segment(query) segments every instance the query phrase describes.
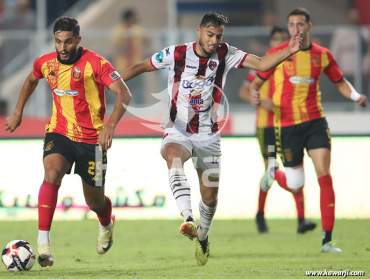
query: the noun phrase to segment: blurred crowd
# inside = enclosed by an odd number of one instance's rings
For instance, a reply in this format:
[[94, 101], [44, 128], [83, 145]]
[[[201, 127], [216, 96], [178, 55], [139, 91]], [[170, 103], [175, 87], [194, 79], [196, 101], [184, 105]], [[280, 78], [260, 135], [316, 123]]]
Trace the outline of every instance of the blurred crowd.
[[[331, 35], [327, 34], [314, 37], [317, 41], [330, 48], [349, 80], [353, 82], [357, 73], [362, 72], [362, 90], [364, 94], [370, 95], [370, 47], [370, 18], [360, 5], [355, 5], [357, 0], [349, 2], [349, 7], [342, 22]], [[116, 23], [111, 32], [106, 35], [110, 37], [111, 52], [106, 54], [117, 68], [121, 70], [142, 60], [163, 47], [162, 42], [158, 45], [158, 39], [145, 32], [149, 26], [142, 23], [140, 12], [133, 7], [121, 10], [119, 18], [111, 20]], [[28, 46], [32, 37], [26, 38], [10, 38], [3, 35], [5, 31], [21, 30], [26, 31], [34, 30], [36, 26], [36, 18], [35, 14], [36, 0], [0, 0], [0, 83], [4, 75], [3, 70], [5, 66]], [[267, 33], [245, 39], [241, 36], [230, 36], [225, 33], [227, 41], [248, 51], [262, 55], [268, 48], [268, 30], [279, 23], [279, 19], [274, 9], [264, 7], [254, 23], [255, 26], [265, 27]], [[147, 92], [153, 89], [153, 80], [149, 77], [135, 79], [129, 82], [129, 86], [135, 93], [134, 103], [141, 104], [148, 102]], [[66, 0], [64, 1], [51, 1], [60, 14], [79, 0]], [[52, 23], [56, 16], [61, 15], [56, 12], [50, 16], [48, 6], [48, 24]], [[1, 99], [2, 95], [0, 91], [0, 114], [4, 112], [6, 106]], [[229, 84], [237, 83], [239, 76], [229, 78]], [[237, 102], [239, 98], [231, 96], [230, 102]], [[356, 55], [361, 50], [361, 57]], [[244, 23], [237, 20], [239, 25]], [[178, 17], [182, 18], [180, 11]]]

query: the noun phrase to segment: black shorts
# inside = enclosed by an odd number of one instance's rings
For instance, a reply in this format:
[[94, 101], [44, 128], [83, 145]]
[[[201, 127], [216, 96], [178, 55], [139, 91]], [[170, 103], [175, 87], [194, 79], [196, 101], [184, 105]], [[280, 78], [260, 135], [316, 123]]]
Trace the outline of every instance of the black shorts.
[[277, 150], [285, 167], [292, 167], [300, 165], [303, 161], [304, 149], [308, 150], [322, 148], [326, 148], [330, 150], [331, 146], [331, 142], [330, 133], [327, 122], [325, 118], [321, 118], [295, 125], [284, 127], [275, 127], [275, 131]]
[[[75, 164], [74, 173], [78, 174], [85, 182], [92, 186], [99, 187], [103, 187], [105, 183], [105, 178], [107, 163], [106, 151], [102, 151], [99, 145], [76, 142], [71, 140], [65, 136], [54, 133], [47, 133], [45, 137], [43, 158], [50, 154], [56, 153], [62, 155], [71, 165]], [[67, 173], [71, 173], [71, 168]]]
[[257, 128], [256, 133], [258, 142], [260, 147], [261, 155], [263, 156], [264, 160], [268, 160], [268, 158], [276, 158], [275, 134], [274, 128], [273, 127], [270, 127], [266, 128]]

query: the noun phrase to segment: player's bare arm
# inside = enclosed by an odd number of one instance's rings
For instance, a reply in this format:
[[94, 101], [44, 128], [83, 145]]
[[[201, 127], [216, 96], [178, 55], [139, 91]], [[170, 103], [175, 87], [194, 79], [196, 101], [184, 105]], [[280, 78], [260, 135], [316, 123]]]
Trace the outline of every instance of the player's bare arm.
[[278, 52], [261, 57], [251, 54], [247, 56], [242, 65], [246, 67], [260, 71], [267, 71], [275, 67], [283, 61], [301, 49], [303, 44], [303, 35], [300, 33], [295, 34], [297, 35], [291, 37], [287, 48], [285, 48]]
[[336, 87], [341, 94], [345, 97], [352, 100], [362, 107], [366, 107], [368, 101], [366, 96], [361, 94], [357, 92], [351, 84], [350, 82], [345, 79], [344, 79], [340, 81], [336, 83], [335, 82]]
[[10, 132], [14, 132], [19, 125], [21, 124], [24, 107], [28, 99], [34, 91], [37, 86], [39, 80], [34, 77], [33, 73], [30, 73], [27, 77], [22, 86], [15, 110], [11, 113], [11, 114], [6, 120], [5, 126], [5, 130]]
[[125, 112], [128, 105], [131, 100], [131, 94], [128, 88], [124, 82], [120, 79], [112, 83], [108, 88], [116, 95], [115, 100], [114, 108], [108, 120], [104, 125], [103, 129], [99, 135], [99, 143], [103, 150], [106, 150], [110, 148], [112, 143], [112, 139], [114, 132], [116, 126], [121, 118]]
[[145, 72], [149, 72], [157, 70], [152, 64], [150, 61], [150, 58], [142, 62], [136, 64], [130, 67], [122, 73], [121, 74], [124, 80], [126, 81], [131, 79]]

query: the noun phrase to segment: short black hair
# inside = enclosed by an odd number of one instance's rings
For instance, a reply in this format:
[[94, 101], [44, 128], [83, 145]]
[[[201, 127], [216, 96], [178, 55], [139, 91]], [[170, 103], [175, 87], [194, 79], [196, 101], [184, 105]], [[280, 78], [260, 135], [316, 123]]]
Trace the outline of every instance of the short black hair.
[[288, 33], [287, 29], [284, 28], [280, 26], [274, 25], [276, 26], [273, 26], [270, 32], [270, 38], [274, 36], [277, 33], [283, 33], [288, 34]]
[[121, 14], [121, 20], [126, 21], [130, 20], [131, 19], [136, 17], [136, 13], [135, 10], [131, 9], [126, 9], [128, 10], [123, 10]]
[[306, 22], [310, 22], [311, 21], [311, 17], [310, 13], [307, 9], [302, 7], [299, 7], [294, 9], [289, 13], [287, 18], [291, 17], [289, 16], [297, 15], [301, 15], [305, 16]]
[[57, 18], [54, 24], [53, 31], [54, 35], [57, 31], [67, 31], [72, 32], [74, 36], [79, 36], [80, 34], [80, 26], [78, 22], [75, 18], [65, 16]]
[[227, 16], [224, 15], [219, 13], [214, 12], [210, 12], [210, 13], [205, 14], [202, 19], [200, 25], [202, 27], [206, 27], [210, 25], [217, 26], [222, 26], [229, 23], [230, 22]]

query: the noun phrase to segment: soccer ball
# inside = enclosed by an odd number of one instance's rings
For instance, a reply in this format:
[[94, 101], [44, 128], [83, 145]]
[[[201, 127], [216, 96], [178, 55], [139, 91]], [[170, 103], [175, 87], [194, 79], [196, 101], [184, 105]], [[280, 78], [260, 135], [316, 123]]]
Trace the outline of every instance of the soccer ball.
[[11, 240], [5, 247], [2, 252], [2, 261], [8, 271], [13, 272], [26, 271], [30, 270], [35, 262], [36, 257], [29, 242], [22, 240]]

